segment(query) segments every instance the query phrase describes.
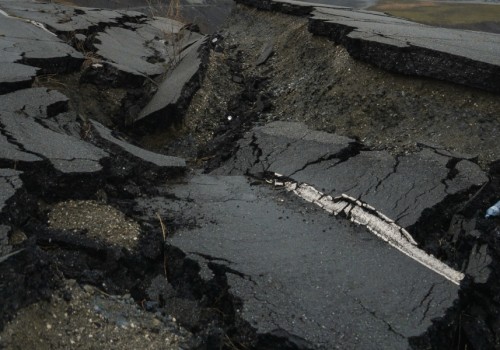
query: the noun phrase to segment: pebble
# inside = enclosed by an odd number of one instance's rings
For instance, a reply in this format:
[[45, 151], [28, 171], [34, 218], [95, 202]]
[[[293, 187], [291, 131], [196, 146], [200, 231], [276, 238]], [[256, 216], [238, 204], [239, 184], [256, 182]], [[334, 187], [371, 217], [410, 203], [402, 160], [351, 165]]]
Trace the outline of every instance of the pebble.
[[85, 291], [86, 292], [92, 295], [94, 294], [94, 288], [92, 286], [88, 285], [84, 285], [83, 288]]

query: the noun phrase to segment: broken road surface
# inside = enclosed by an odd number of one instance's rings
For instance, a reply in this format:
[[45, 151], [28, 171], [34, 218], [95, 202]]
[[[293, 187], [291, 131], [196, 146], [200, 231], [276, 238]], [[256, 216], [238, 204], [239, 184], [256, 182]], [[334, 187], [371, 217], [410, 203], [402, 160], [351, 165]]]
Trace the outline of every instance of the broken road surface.
[[[421, 154], [396, 160], [389, 153], [361, 151], [363, 146], [348, 138], [311, 130], [299, 123], [276, 122], [253, 130], [239, 142], [239, 151], [222, 167], [215, 171], [218, 175], [195, 175], [184, 184], [169, 187], [166, 191], [179, 200], [169, 203], [158, 197], [139, 201], [140, 211], [187, 216], [195, 227], [182, 229], [168, 241], [188, 254], [187, 258], [200, 264], [202, 275], [209, 279], [218, 274], [225, 274], [230, 293], [242, 303], [237, 313], [261, 334], [292, 342], [307, 348], [370, 348], [374, 343], [381, 348], [407, 348], [409, 338], [421, 335], [431, 326], [433, 319], [444, 316], [458, 296], [458, 287], [463, 275], [419, 250], [414, 242], [408, 245], [414, 247], [404, 254], [373, 234], [374, 227], [355, 216], [353, 207], [343, 203], [340, 212], [327, 211], [306, 202], [308, 194], [301, 192], [303, 199], [293, 196], [284, 189], [273, 189], [271, 185], [254, 185], [244, 174], [264, 179], [271, 174], [279, 173], [283, 185], [294, 180], [319, 186], [324, 193], [318, 200], [327, 195], [331, 198], [341, 195], [363, 201], [369, 210], [407, 235], [403, 239], [413, 241], [405, 229], [415, 225], [425, 209], [429, 210], [450, 195], [472, 191], [486, 182], [487, 178], [477, 165], [466, 159], [435, 149], [423, 149]], [[422, 262], [418, 256], [425, 256], [431, 263]], [[456, 168], [453, 178], [448, 174]]]
[[182, 201], [171, 206], [162, 199], [147, 199], [143, 204], [147, 210], [163, 210], [192, 217], [198, 227], [180, 231], [169, 242], [187, 253], [187, 258], [198, 262], [203, 270], [226, 274], [229, 292], [241, 301], [241, 309], [236, 311], [260, 334], [280, 338], [304, 348], [347, 349], [371, 348], [376, 343], [378, 348], [407, 349], [409, 337], [421, 335], [430, 326], [433, 318], [441, 317], [457, 298], [458, 286], [407, 257], [378, 239], [365, 228], [351, 224], [348, 220], [334, 217], [323, 211], [281, 192], [260, 186], [252, 186], [246, 178], [241, 176], [195, 176], [185, 185], [172, 187], [172, 192]]
[[[457, 304], [464, 303], [463, 288], [470, 283], [488, 283], [493, 259], [488, 245], [470, 238], [480, 236], [485, 224], [465, 212], [492, 181], [473, 156], [450, 151], [422, 142], [407, 152], [370, 148], [353, 137], [315, 130], [299, 122], [260, 118], [260, 113], [272, 111], [271, 93], [265, 99], [248, 94], [249, 109], [255, 108], [255, 119], [239, 123], [245, 114], [225, 114], [223, 122], [240, 127], [216, 166], [190, 170], [203, 159], [184, 159], [143, 149], [131, 137], [180, 122], [200, 84], [210, 56], [226, 53], [222, 34], [212, 39], [174, 21], [123, 10], [103, 10], [37, 2], [0, 0], [0, 299], [0, 346], [36, 348], [48, 337], [52, 346], [69, 347], [98, 333], [104, 336], [91, 346], [120, 338], [119, 344], [151, 338], [153, 348], [180, 347], [193, 349], [242, 347], [260, 349], [405, 349], [416, 346], [415, 339], [431, 339], [429, 332], [458, 317]], [[480, 40], [459, 49], [449, 42], [467, 42], [446, 30], [428, 44], [420, 39], [430, 28], [419, 25], [400, 33], [409, 22], [367, 12], [291, 1], [245, 2], [255, 6], [309, 17], [309, 30], [342, 44], [352, 56], [379, 65], [380, 53], [392, 53], [387, 65], [410, 53], [416, 65], [382, 67], [395, 71], [438, 78], [491, 91], [499, 91], [496, 48], [485, 50]], [[440, 236], [428, 228], [435, 223], [460, 238], [467, 235], [463, 256], [442, 254]], [[253, 68], [266, 69], [279, 55], [274, 40], [267, 42]], [[245, 87], [244, 61], [236, 62], [230, 80]], [[457, 55], [459, 64], [474, 63], [455, 77], [445, 63]], [[431, 58], [440, 60], [438, 65], [422, 63]], [[254, 89], [269, 78], [255, 79]], [[478, 38], [472, 33], [461, 33], [468, 38]]]

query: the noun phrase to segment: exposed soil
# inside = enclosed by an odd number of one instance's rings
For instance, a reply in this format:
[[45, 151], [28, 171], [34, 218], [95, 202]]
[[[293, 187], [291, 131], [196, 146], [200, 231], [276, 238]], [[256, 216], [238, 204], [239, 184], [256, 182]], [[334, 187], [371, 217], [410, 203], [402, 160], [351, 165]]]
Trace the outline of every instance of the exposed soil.
[[123, 118], [119, 119], [122, 107], [123, 100], [127, 97], [127, 89], [123, 88], [115, 88], [107, 86], [97, 86], [93, 84], [79, 83], [83, 72], [78, 72], [70, 74], [54, 76], [54, 75], [37, 76], [34, 86], [43, 86], [60, 91], [70, 99], [70, 104], [72, 109], [78, 112], [79, 117], [83, 120], [94, 119], [108, 126], [117, 125], [124, 122]]
[[68, 280], [60, 290], [58, 295], [53, 295], [50, 301], [41, 301], [21, 310], [14, 321], [5, 328], [0, 339], [6, 348], [13, 349], [120, 349], [128, 348], [143, 349], [177, 349], [193, 345], [190, 333], [185, 330], [177, 324], [175, 318], [149, 312], [141, 308], [130, 295], [115, 295], [111, 296], [90, 285], [81, 286], [73, 280]]
[[123, 213], [110, 206], [94, 201], [67, 201], [57, 203], [48, 215], [48, 223], [51, 228], [63, 230], [67, 230], [69, 235], [84, 230], [87, 235], [92, 238], [101, 239], [106, 242], [128, 248], [133, 249], [137, 242], [140, 232], [140, 226], [135, 222], [126, 218]]
[[[485, 166], [500, 157], [500, 144], [495, 140], [499, 127], [500, 101], [496, 95], [444, 82], [389, 73], [352, 59], [341, 46], [335, 46], [325, 38], [312, 36], [307, 30], [307, 19], [259, 11], [238, 6], [221, 32], [216, 50], [212, 51], [208, 68], [203, 85], [193, 99], [185, 117], [184, 126], [176, 129], [182, 136], [162, 147], [165, 152], [191, 157], [198, 153], [200, 158], [216, 156], [220, 150], [213, 143], [219, 144], [222, 138], [234, 140], [234, 133], [240, 133], [251, 125], [276, 120], [304, 121], [311, 128], [354, 137], [373, 149], [390, 149], [395, 155], [414, 150], [419, 142], [437, 145], [457, 152], [478, 156], [480, 165]], [[265, 44], [273, 44], [273, 54], [263, 65], [254, 66]], [[160, 150], [162, 146], [148, 138], [143, 144]]]

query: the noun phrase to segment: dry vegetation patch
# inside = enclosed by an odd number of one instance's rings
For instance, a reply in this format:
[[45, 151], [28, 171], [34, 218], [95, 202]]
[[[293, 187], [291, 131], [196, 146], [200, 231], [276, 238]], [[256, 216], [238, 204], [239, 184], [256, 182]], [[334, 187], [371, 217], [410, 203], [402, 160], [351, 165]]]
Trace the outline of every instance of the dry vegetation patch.
[[70, 200], [56, 204], [49, 214], [49, 225], [55, 229], [69, 230], [79, 232], [86, 232], [86, 236], [99, 239], [109, 243], [119, 245], [131, 249], [136, 245], [140, 232], [140, 228], [138, 224], [130, 219], [126, 218], [124, 214], [111, 206], [94, 201], [89, 200], [81, 201]]
[[382, 0], [369, 9], [371, 10], [384, 12], [398, 17], [405, 18], [420, 23], [437, 26], [478, 29], [500, 33], [500, 4], [484, 4], [441, 2], [436, 1], [394, 0]]

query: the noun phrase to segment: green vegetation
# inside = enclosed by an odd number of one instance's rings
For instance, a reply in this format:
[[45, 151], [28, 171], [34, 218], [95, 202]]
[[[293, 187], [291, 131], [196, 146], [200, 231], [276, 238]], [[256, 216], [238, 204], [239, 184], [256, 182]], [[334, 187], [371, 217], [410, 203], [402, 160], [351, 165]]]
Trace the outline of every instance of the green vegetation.
[[376, 5], [370, 8], [370, 10], [378, 11], [388, 13], [394, 16], [408, 19], [417, 22], [432, 25], [441, 26], [464, 27], [476, 27], [484, 23], [494, 23], [500, 26], [500, 5], [491, 4], [454, 3], [444, 2], [426, 1], [404, 0], [382, 0]]

